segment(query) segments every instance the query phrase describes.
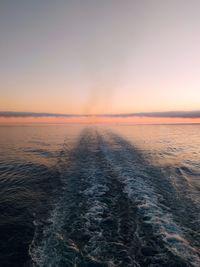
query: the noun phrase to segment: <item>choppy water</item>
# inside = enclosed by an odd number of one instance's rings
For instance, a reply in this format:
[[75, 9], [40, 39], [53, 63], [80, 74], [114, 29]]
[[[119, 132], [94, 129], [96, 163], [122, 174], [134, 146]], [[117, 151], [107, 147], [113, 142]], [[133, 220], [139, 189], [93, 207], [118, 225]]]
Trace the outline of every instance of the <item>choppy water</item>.
[[71, 126], [59, 126], [47, 125], [31, 127], [0, 127], [0, 266], [58, 267], [75, 266], [142, 267], [149, 266], [200, 266], [200, 125], [130, 126], [97, 127]]

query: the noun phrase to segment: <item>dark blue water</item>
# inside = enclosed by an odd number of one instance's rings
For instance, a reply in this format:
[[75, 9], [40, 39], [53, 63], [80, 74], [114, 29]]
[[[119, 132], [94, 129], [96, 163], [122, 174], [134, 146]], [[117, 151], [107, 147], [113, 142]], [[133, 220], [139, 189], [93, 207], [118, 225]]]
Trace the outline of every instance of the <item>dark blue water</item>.
[[194, 266], [200, 266], [200, 166], [200, 125], [130, 126], [116, 126], [109, 129], [101, 126], [88, 127], [80, 126], [59, 126], [47, 125], [30, 127], [16, 126], [0, 127], [0, 261], [0, 266], [58, 267], [63, 266]]

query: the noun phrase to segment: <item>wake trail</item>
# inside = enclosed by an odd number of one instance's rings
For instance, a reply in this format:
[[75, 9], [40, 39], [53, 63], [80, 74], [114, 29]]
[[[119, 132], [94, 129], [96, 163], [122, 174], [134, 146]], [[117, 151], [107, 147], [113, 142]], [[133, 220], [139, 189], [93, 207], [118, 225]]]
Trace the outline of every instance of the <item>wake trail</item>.
[[119, 136], [113, 133], [89, 128], [83, 131], [76, 146], [69, 151], [64, 148], [60, 160], [60, 170], [62, 174], [63, 190], [47, 222], [37, 221], [35, 237], [30, 248], [30, 254], [32, 258], [32, 265], [36, 267], [89, 266], [137, 266], [199, 266], [199, 251], [186, 240], [183, 229], [174, 220], [169, 208], [162, 203], [162, 195], [154, 189], [154, 183], [149, 167], [129, 143]]

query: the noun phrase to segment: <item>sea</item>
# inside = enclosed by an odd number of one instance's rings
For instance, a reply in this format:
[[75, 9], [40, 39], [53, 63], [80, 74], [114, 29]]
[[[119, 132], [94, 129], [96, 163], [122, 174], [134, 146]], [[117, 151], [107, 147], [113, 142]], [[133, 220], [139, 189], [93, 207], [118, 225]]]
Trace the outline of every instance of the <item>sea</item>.
[[36, 125], [0, 125], [0, 267], [131, 267], [173, 267], [200, 266], [200, 124], [183, 125], [129, 125], [117, 124], [109, 125], [59, 124], [41, 124]]

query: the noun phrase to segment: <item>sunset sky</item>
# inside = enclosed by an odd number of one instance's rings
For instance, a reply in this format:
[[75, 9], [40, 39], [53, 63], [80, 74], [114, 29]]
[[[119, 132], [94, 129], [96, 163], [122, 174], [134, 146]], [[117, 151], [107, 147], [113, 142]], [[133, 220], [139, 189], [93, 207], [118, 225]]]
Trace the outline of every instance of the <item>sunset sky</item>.
[[36, 0], [32, 1], [22, 0], [1, 0], [0, 5], [0, 31], [1, 35], [0, 48], [0, 111], [46, 112], [55, 113], [86, 114], [173, 111], [182, 110], [187, 111], [200, 110], [200, 0], [194, 0], [95, 0]]

